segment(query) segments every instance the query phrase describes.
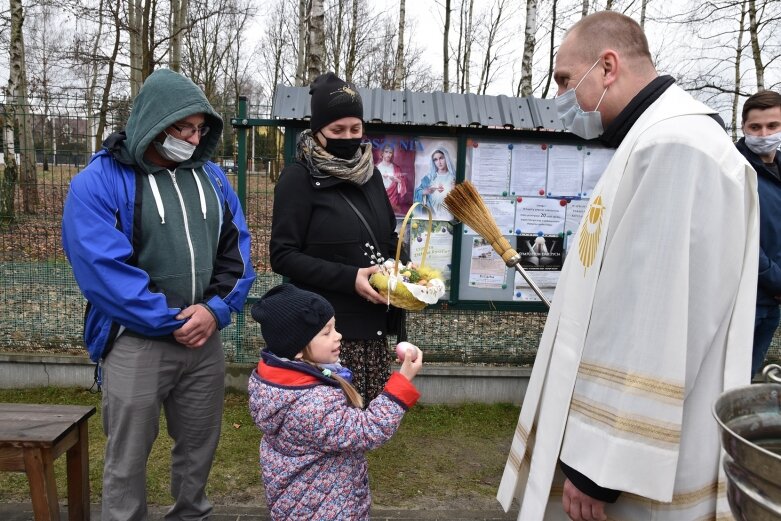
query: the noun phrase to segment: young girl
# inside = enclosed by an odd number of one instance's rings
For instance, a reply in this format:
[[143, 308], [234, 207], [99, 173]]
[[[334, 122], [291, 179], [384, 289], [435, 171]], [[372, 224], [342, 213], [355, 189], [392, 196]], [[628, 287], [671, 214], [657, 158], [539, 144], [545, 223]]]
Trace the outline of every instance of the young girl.
[[250, 412], [256, 424], [264, 433], [260, 446], [260, 459], [266, 498], [272, 519], [361, 520], [368, 519], [371, 502], [367, 463], [364, 452], [381, 446], [395, 433], [406, 410], [418, 400], [420, 394], [410, 382], [422, 367], [422, 354], [418, 348], [408, 348], [400, 371], [392, 374], [381, 394], [364, 409], [361, 397], [350, 383], [351, 373], [339, 364], [341, 334], [336, 330], [333, 307], [322, 297], [287, 283], [269, 290], [252, 308], [252, 317], [260, 323], [262, 334], [267, 346], [261, 353], [261, 360], [249, 380]]

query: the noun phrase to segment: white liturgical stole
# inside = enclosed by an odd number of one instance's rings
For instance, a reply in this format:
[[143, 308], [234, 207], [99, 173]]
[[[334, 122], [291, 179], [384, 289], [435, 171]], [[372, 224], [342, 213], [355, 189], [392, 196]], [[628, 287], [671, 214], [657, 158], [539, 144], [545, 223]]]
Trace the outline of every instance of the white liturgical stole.
[[[620, 501], [638, 504], [640, 508], [665, 504], [669, 511], [661, 519], [696, 519], [694, 512], [715, 513], [716, 489], [723, 493], [723, 474], [718, 471], [718, 434], [709, 409], [720, 390], [748, 383], [757, 269], [758, 242], [755, 174], [726, 137], [714, 131], [713, 122], [701, 115], [714, 113], [673, 84], [640, 116], [620, 145], [595, 188], [568, 255], [550, 308], [497, 497], [506, 511], [515, 497], [521, 499], [520, 521], [542, 520], [548, 507], [559, 458], [604, 487], [625, 491]], [[679, 456], [691, 446], [704, 446], [714, 457], [689, 473], [680, 471]], [[713, 228], [736, 242], [734, 251], [717, 256], [709, 249], [722, 243], [708, 240]], [[685, 143], [664, 140], [684, 127], [705, 137]], [[626, 335], [642, 336], [642, 327], [662, 323], [646, 337], [659, 341], [658, 350]], [[647, 464], [652, 478], [635, 480], [637, 461]], [[699, 294], [713, 305], [700, 313], [690, 311]], [[615, 289], [639, 284], [641, 295], [624, 295]], [[619, 505], [617, 519], [631, 519], [634, 511]], [[633, 297], [650, 303], [632, 316]], [[659, 288], [681, 288], [680, 294], [659, 295]], [[689, 414], [687, 429], [700, 429], [701, 433], [685, 432], [683, 414]], [[700, 197], [713, 205], [699, 214]], [[650, 266], [643, 266], [641, 254], [649, 252]], [[625, 322], [612, 323], [610, 317], [621, 315]], [[643, 320], [625, 323], [640, 314]], [[679, 167], [689, 160], [691, 169]], [[703, 237], [690, 236], [702, 230]]]

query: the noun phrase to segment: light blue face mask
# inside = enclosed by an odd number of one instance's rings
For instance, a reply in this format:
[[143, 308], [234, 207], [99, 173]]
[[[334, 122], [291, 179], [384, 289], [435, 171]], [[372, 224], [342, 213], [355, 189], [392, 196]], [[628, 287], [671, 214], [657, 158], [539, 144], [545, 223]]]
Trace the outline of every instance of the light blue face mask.
[[583, 76], [574, 89], [570, 89], [561, 95], [556, 97], [555, 100], [558, 116], [566, 130], [578, 136], [588, 140], [599, 137], [604, 131], [601, 117], [601, 113], [597, 110], [607, 91], [607, 87], [603, 92], [594, 111], [584, 112], [578, 102], [576, 95], [576, 90], [585, 78], [596, 66], [600, 60], [598, 59]]
[[174, 137], [166, 133], [166, 137], [163, 143], [153, 142], [155, 148], [160, 155], [167, 160], [179, 163], [183, 162], [191, 158], [197, 147], [197, 146], [183, 140]]
[[781, 144], [781, 132], [779, 132], [774, 134], [765, 136], [758, 136], [746, 134], [744, 137], [747, 148], [759, 156], [769, 155], [775, 152]]

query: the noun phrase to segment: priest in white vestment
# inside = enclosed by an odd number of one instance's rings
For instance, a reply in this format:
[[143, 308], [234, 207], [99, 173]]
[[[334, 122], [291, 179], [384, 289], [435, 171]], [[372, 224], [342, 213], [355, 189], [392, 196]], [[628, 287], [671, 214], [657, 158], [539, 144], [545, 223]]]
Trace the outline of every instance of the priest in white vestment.
[[711, 414], [712, 404], [724, 390], [749, 383], [758, 259], [756, 174], [732, 144], [714, 112], [655, 71], [642, 28], [628, 17], [614, 12], [599, 12], [584, 18], [569, 30], [558, 51], [554, 76], [558, 86], [557, 109], [568, 130], [587, 139], [597, 138], [616, 150], [593, 194], [566, 261], [552, 303], [497, 497], [507, 511], [515, 497], [520, 501], [519, 520], [697, 521], [730, 519], [717, 425]]

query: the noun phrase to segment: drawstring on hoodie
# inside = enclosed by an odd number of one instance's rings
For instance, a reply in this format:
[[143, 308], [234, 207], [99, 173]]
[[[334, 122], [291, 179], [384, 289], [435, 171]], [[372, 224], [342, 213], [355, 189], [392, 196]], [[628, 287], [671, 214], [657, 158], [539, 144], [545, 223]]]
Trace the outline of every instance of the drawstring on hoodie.
[[[153, 174], [148, 174], [150, 185], [156, 205], [158, 213], [161, 219], [161, 224], [165, 224], [165, 210], [156, 180]], [[207, 218], [207, 209], [205, 195], [202, 184], [197, 174], [194, 169], [190, 169], [195, 181], [198, 189], [201, 212], [204, 220]]]
[[150, 185], [159, 215], [161, 219], [161, 224], [165, 224], [165, 211], [159, 189], [155, 178], [153, 174], [148, 174]]
[[203, 217], [204, 221], [206, 218], [206, 205], [205, 196], [200, 179], [198, 177], [194, 169], [191, 169], [192, 174], [196, 182], [199, 194], [200, 204]]

